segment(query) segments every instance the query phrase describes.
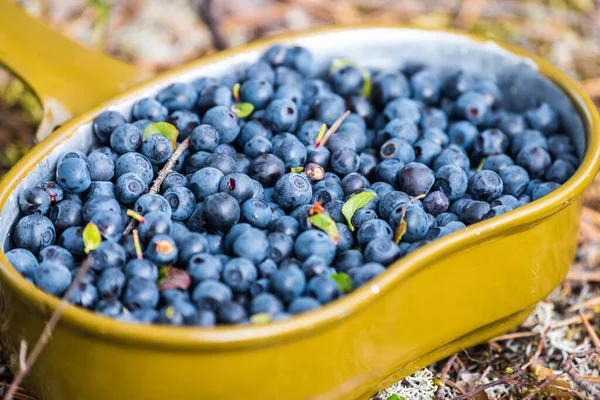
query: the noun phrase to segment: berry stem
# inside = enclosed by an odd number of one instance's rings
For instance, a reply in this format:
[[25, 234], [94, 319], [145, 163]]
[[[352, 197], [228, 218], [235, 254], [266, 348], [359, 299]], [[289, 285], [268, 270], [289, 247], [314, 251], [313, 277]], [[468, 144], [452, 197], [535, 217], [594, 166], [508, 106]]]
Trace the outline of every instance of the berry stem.
[[[171, 156], [164, 166], [159, 172], [157, 177], [154, 181], [148, 193], [150, 194], [154, 194], [158, 193], [161, 185], [168, 175], [172, 172], [174, 167], [176, 163], [179, 159], [182, 153], [188, 148], [189, 144], [189, 136], [179, 144], [176, 149]], [[125, 235], [129, 234], [135, 227], [137, 223], [136, 219], [132, 219], [126, 227], [123, 233]]]
[[321, 141], [316, 143], [315, 147], [325, 146], [327, 142], [333, 134], [334, 134], [345, 119], [350, 113], [349, 109], [341, 115], [327, 131]]
[[[20, 387], [28, 373], [37, 360], [52, 336], [52, 334], [64, 312], [70, 304], [70, 299], [73, 292], [90, 269], [92, 265], [88, 257], [82, 263], [78, 272], [53, 313], [32, 350], [30, 354], [25, 357], [25, 354], [20, 354], [20, 359], [23, 360], [17, 373], [3, 398], [5, 400], [12, 400]], [[26, 352], [27, 344], [24, 340], [21, 346], [21, 352]]]
[[132, 235], [133, 234], [134, 245], [136, 253], [136, 255], [138, 259], [142, 259], [143, 257], [141, 246], [139, 238], [138, 230], [137, 229], [133, 229]]

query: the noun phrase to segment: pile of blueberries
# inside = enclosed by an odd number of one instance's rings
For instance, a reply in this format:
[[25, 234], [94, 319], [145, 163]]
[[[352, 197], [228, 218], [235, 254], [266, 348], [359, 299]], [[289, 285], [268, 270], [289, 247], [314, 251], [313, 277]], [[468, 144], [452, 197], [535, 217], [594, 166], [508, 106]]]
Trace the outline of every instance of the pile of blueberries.
[[[366, 70], [347, 60], [336, 60], [330, 70], [314, 78], [312, 56], [306, 48], [275, 45], [240, 73], [173, 84], [134, 104], [129, 121], [117, 111], [105, 111], [92, 122], [96, 143], [87, 155], [76, 150], [63, 154], [57, 162], [55, 180], [38, 183], [19, 192], [18, 203], [23, 214], [11, 231], [15, 246], [6, 257], [25, 278], [44, 291], [62, 297], [84, 261], [91, 267], [69, 297], [73, 304], [129, 322], [206, 326], [276, 321], [326, 305], [371, 280], [398, 259], [436, 239], [483, 220], [503, 214], [546, 195], [568, 180], [579, 164], [571, 138], [563, 133], [557, 112], [545, 102], [523, 113], [511, 113], [503, 107], [503, 95], [495, 83], [460, 71], [443, 74], [431, 67], [412, 64], [395, 71]], [[148, 193], [168, 161], [173, 157], [175, 147], [169, 138], [160, 134], [144, 136], [147, 127], [157, 122], [168, 122], [178, 129], [178, 144], [189, 138], [189, 144], [155, 193]], [[91, 221], [103, 236], [100, 245], [86, 255], [82, 231]], [[342, 212], [345, 204], [364, 191], [375, 195], [346, 219]], [[130, 220], [128, 209], [144, 217], [135, 229], [143, 252], [136, 248], [135, 234], [123, 231]], [[314, 214], [321, 214], [337, 228], [337, 234], [313, 223]], [[349, 113], [325, 143], [319, 134], [339, 121], [348, 109]], [[252, 103], [254, 111], [242, 119], [235, 104]]]

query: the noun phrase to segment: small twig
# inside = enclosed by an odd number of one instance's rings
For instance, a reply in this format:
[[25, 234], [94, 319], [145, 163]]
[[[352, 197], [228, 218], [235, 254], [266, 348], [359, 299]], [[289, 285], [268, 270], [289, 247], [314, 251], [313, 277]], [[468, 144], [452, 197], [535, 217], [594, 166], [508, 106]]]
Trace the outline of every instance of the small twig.
[[545, 341], [546, 336], [550, 329], [551, 328], [547, 328], [542, 334], [536, 351], [532, 357], [516, 371], [513, 373], [504, 377], [488, 383], [484, 385], [479, 386], [475, 388], [469, 392], [453, 398], [452, 400], [464, 400], [474, 396], [478, 393], [492, 387], [507, 383], [514, 380], [524, 374], [527, 368], [534, 362], [538, 359], [542, 352], [544, 347]]
[[586, 400], [587, 398], [580, 393], [570, 388], [559, 386], [553, 385], [551, 385], [548, 387], [556, 390], [563, 391], [569, 394], [574, 398], [577, 400]]
[[543, 389], [552, 383], [557, 379], [565, 373], [561, 371], [561, 373], [554, 375], [551, 377], [546, 379], [543, 383], [538, 386], [526, 397], [522, 400], [530, 400], [538, 393]]
[[19, 367], [22, 371], [27, 369], [26, 359], [27, 353], [27, 342], [23, 339], [22, 339], [20, 344], [19, 359]]
[[501, 341], [505, 341], [515, 339], [529, 337], [535, 336], [539, 335], [539, 333], [531, 332], [516, 332], [514, 333], [506, 334], [495, 337], [489, 340], [488, 343]]
[[465, 390], [456, 383], [450, 380], [446, 380], [446, 384], [452, 388], [458, 391], [459, 393], [464, 394], [466, 393]]
[[595, 347], [600, 347], [600, 339], [596, 333], [594, 329], [589, 322], [589, 321], [585, 314], [581, 311], [579, 311], [579, 315], [583, 324], [589, 335]]
[[350, 116], [350, 112], [351, 111], [347, 110], [334, 122], [325, 134], [322, 139], [319, 143], [316, 143], [316, 147], [325, 146], [327, 142], [330, 138], [337, 130], [342, 123], [349, 114]]
[[[176, 163], [179, 159], [182, 153], [188, 148], [189, 144], [189, 136], [179, 144], [176, 149], [171, 156], [162, 169], [161, 169], [148, 192], [150, 194], [154, 194], [158, 193], [161, 185], [166, 178], [172, 171]], [[124, 230], [123, 235], [127, 235], [134, 229], [138, 222], [132, 218]]]
[[[551, 325], [552, 328], [555, 329], [571, 325], [578, 325], [582, 323], [581, 318], [581, 317], [577, 315], [572, 317], [571, 317], [564, 320], [553, 323]], [[588, 319], [593, 317], [594, 313], [593, 312], [589, 312], [584, 314]]]
[[[24, 364], [21, 365], [10, 386], [2, 400], [10, 400], [14, 397], [26, 376], [31, 368], [35, 363], [52, 336], [52, 333], [66, 309], [70, 304], [70, 299], [73, 292], [78, 286], [82, 279], [88, 272], [91, 266], [91, 262], [86, 258], [82, 263], [80, 269], [62, 298], [61, 301], [53, 313], [37, 341], [31, 352], [27, 357]], [[21, 351], [24, 348], [22, 344]]]
[[595, 297], [582, 302], [574, 305], [570, 307], [567, 311], [570, 312], [578, 311], [579, 309], [590, 308], [597, 306], [600, 306], [600, 296]]
[[560, 366], [563, 371], [568, 374], [572, 381], [580, 387], [584, 391], [590, 395], [595, 399], [600, 400], [600, 395], [596, 389], [594, 388], [592, 384], [584, 380], [578, 372], [572, 363], [573, 355], [571, 355], [563, 361]]
[[207, 26], [211, 34], [214, 47], [218, 50], [223, 50], [229, 48], [229, 45], [221, 29], [219, 20], [214, 9], [215, 0], [203, 0], [199, 6], [199, 12], [202, 19]]
[[436, 399], [441, 400], [445, 399], [444, 398], [444, 388], [447, 375], [450, 369], [454, 363], [458, 355], [459, 354], [455, 353], [449, 358], [442, 371], [442, 373], [440, 379], [440, 385], [437, 390], [436, 395]]

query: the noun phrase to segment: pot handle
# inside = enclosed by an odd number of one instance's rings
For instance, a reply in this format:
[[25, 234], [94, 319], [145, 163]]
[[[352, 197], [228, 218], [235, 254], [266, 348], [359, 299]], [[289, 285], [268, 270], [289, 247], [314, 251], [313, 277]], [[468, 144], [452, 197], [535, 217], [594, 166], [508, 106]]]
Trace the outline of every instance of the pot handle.
[[56, 126], [81, 113], [115, 96], [134, 84], [143, 81], [147, 75], [134, 67], [105, 55], [99, 51], [86, 48], [70, 40], [41, 22], [30, 16], [18, 5], [10, 0], [0, 0], [0, 63], [24, 80], [34, 91], [42, 104], [44, 115], [35, 138], [40, 140], [47, 136]]

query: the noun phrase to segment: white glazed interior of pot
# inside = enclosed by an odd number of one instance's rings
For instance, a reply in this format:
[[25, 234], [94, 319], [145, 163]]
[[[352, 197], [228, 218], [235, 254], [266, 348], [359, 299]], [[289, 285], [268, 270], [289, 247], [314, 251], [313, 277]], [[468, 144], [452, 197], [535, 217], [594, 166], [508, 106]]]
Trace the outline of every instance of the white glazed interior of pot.
[[[439, 32], [392, 28], [365, 28], [361, 29], [344, 29], [318, 33], [281, 43], [305, 46], [313, 52], [316, 70], [325, 73], [334, 58], [349, 58], [364, 67], [385, 70], [394, 70], [413, 63], [438, 68], [442, 74], [459, 69], [495, 81], [503, 92], [505, 106], [508, 110], [518, 112], [537, 105], [544, 100], [557, 110], [560, 116], [564, 132], [572, 137], [580, 159], [585, 152], [585, 132], [583, 123], [570, 100], [561, 90], [538, 72], [534, 63], [511, 53], [492, 42], [477, 42], [462, 36]], [[19, 185], [9, 198], [0, 214], [0, 241], [6, 251], [12, 246], [10, 233], [19, 213], [17, 198], [20, 191], [38, 182], [54, 179], [54, 167], [59, 156], [70, 150], [88, 151], [95, 141], [90, 123], [78, 128], [76, 133], [56, 147]], [[188, 70], [172, 78], [161, 79], [137, 91], [135, 97], [128, 96], [127, 100], [116, 100], [109, 105], [109, 109], [116, 110], [129, 117], [132, 106], [138, 99], [153, 96], [163, 87], [175, 82], [190, 82], [202, 76], [219, 77], [227, 73], [243, 70], [246, 65], [258, 59], [265, 48], [242, 53]]]

